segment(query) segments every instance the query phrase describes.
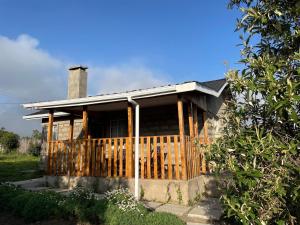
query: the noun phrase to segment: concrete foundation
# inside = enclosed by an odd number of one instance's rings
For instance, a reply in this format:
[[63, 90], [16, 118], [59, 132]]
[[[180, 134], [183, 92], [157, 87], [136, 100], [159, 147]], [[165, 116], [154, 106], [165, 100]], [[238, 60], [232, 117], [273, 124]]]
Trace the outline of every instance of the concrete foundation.
[[[211, 187], [214, 182], [212, 177], [203, 175], [187, 181], [181, 180], [169, 180], [147, 179], [140, 179], [140, 196], [143, 200], [159, 202], [166, 203], [166, 202], [186, 205], [191, 204], [196, 200], [198, 200], [203, 196], [206, 191], [207, 187]], [[71, 189], [78, 185], [93, 189], [96, 193], [103, 193], [108, 190], [110, 190], [121, 187], [128, 188], [134, 194], [134, 178], [114, 178], [92, 177], [80, 177], [58, 176], [46, 176], [45, 179], [46, 185], [52, 187], [67, 188]]]

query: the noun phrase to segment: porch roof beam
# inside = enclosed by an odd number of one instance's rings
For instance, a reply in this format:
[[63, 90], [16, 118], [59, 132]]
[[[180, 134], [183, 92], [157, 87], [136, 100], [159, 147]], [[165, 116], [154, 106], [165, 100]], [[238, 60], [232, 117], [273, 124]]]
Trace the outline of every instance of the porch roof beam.
[[53, 101], [33, 103], [23, 104], [23, 107], [29, 109], [43, 109], [58, 108], [67, 107], [88, 105], [108, 103], [115, 102], [123, 101], [127, 101], [128, 97], [130, 97], [134, 100], [153, 97], [181, 93], [195, 91], [208, 94], [217, 97], [221, 94], [225, 87], [226, 87], [227, 83], [226, 82], [218, 92], [203, 85], [197, 82], [188, 82], [182, 84], [172, 85], [133, 91], [114, 94], [102, 95], [82, 98], [72, 99]]

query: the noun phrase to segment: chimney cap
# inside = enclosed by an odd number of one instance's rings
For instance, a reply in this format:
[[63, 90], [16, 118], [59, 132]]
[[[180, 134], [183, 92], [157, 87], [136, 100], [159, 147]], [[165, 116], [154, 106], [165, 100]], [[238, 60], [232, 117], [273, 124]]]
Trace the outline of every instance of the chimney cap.
[[85, 70], [89, 68], [87, 66], [79, 65], [75, 65], [73, 66], [72, 66], [68, 69], [71, 70], [75, 70], [80, 69], [85, 71]]

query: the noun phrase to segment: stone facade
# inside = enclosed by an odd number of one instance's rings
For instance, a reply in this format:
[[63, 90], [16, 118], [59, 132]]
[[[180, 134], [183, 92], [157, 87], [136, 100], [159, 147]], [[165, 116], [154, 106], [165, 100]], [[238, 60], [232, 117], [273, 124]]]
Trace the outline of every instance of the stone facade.
[[225, 125], [224, 120], [225, 115], [226, 111], [226, 101], [228, 98], [228, 93], [225, 92], [217, 98], [212, 96], [207, 96], [207, 114], [208, 132], [208, 136], [209, 136], [211, 140], [213, 140], [222, 136], [222, 132]]
[[[215, 181], [213, 177], [204, 175], [188, 180], [175, 180], [153, 179], [139, 179], [140, 189], [140, 198], [143, 200], [159, 202], [165, 203], [166, 202], [186, 205], [191, 204], [197, 199], [201, 198], [207, 192], [208, 188], [211, 196], [217, 196], [217, 191], [215, 187]], [[114, 178], [92, 177], [83, 177], [61, 176], [46, 176], [45, 180], [48, 186], [72, 189], [78, 185], [89, 188], [92, 188], [94, 192], [103, 193], [108, 190], [112, 190], [121, 187], [128, 188], [131, 193], [134, 193], [134, 178]]]
[[78, 67], [71, 67], [69, 70], [68, 89], [68, 99], [79, 98], [86, 97], [87, 93], [87, 76], [86, 67], [82, 67], [80, 66]]

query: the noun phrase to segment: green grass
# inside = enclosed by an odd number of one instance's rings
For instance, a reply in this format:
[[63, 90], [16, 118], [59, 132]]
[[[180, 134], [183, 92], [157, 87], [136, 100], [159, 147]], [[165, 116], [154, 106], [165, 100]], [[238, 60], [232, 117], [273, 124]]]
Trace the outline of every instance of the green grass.
[[162, 213], [154, 212], [144, 207], [142, 204], [135, 202], [134, 197], [129, 192], [119, 191], [117, 193], [111, 194], [109, 199], [105, 199], [97, 200], [89, 190], [79, 187], [75, 188], [68, 196], [50, 191], [33, 192], [8, 184], [0, 184], [0, 212], [12, 213], [15, 216], [24, 219], [25, 222], [30, 222], [47, 221], [55, 219], [57, 220], [76, 221], [76, 224], [107, 225], [184, 225], [185, 223], [181, 219], [174, 215], [167, 213]]
[[[42, 172], [39, 169], [39, 157], [34, 156], [30, 155], [21, 154], [14, 152], [10, 153], [0, 153], [0, 182], [13, 181], [17, 181], [31, 179], [36, 178], [42, 176]], [[34, 169], [34, 172], [29, 171]]]

